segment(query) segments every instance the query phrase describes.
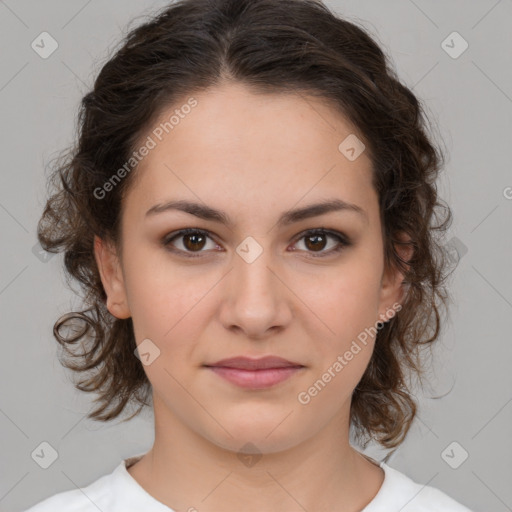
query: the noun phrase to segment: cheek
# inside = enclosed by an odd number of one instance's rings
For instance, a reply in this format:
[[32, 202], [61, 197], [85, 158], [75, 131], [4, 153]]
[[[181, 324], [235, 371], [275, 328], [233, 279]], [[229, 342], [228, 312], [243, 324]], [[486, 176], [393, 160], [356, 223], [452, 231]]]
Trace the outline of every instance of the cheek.
[[356, 272], [354, 267], [353, 272], [341, 273], [326, 286], [323, 294], [319, 293], [314, 299], [319, 309], [314, 311], [328, 327], [322, 328], [323, 335], [319, 335], [317, 318], [312, 321], [310, 339], [315, 340], [311, 354], [314, 364], [309, 378], [304, 381], [297, 399], [304, 409], [304, 413], [327, 421], [341, 406], [349, 401], [352, 393], [367, 367], [372, 355], [376, 332], [375, 328], [378, 317], [378, 304], [379, 276], [370, 272]]
[[341, 404], [349, 400], [354, 389], [361, 378], [369, 362], [373, 351], [376, 332], [375, 328], [378, 317], [380, 282], [379, 262], [371, 257], [361, 257], [351, 261], [322, 281], [323, 287], [317, 282], [312, 290], [316, 290], [305, 299], [306, 304], [314, 304], [314, 315], [310, 315], [312, 319], [309, 338], [315, 341], [311, 359], [315, 362], [311, 376], [301, 389], [303, 400], [298, 403], [305, 404], [309, 400], [312, 406], [306, 408], [309, 413], [327, 416], [333, 412], [327, 412], [333, 404]]
[[144, 250], [133, 245], [126, 250], [130, 252], [125, 264], [126, 272], [125, 278], [127, 298], [132, 315], [137, 339], [146, 337], [159, 339], [161, 343], [165, 344], [172, 339], [177, 339], [176, 333], [187, 327], [187, 338], [190, 338], [190, 329], [197, 325], [195, 321], [191, 323], [190, 318], [198, 316], [196, 308], [204, 298], [210, 288], [215, 284], [214, 277], [206, 273], [198, 276], [198, 267], [180, 267], [172, 263], [163, 249], [153, 249]]
[[365, 261], [361, 260], [345, 267], [341, 267], [321, 281], [317, 280], [304, 302], [313, 305], [312, 309], [315, 315], [317, 326], [320, 318], [322, 326], [322, 331], [327, 339], [332, 340], [329, 344], [329, 350], [342, 348], [366, 328], [374, 325], [378, 318], [380, 287], [380, 273], [374, 270], [379, 268], [378, 264], [374, 265], [367, 265]]

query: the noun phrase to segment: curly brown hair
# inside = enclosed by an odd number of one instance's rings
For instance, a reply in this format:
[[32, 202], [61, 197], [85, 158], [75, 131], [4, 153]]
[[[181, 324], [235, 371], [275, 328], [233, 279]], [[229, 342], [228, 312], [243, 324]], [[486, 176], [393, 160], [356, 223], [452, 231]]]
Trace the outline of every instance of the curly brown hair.
[[[230, 80], [248, 85], [260, 93], [305, 93], [328, 101], [360, 130], [372, 162], [374, 186], [378, 194], [384, 241], [384, 264], [402, 270], [408, 290], [400, 311], [378, 331], [371, 361], [353, 393], [351, 403], [351, 424], [359, 441], [373, 439], [390, 449], [402, 443], [416, 414], [416, 403], [407, 377], [424, 373], [420, 349], [439, 338], [441, 314], [449, 299], [446, 285], [448, 261], [440, 239], [451, 223], [451, 209], [438, 198], [436, 182], [444, 157], [427, 130], [430, 125], [422, 104], [409, 88], [401, 83], [381, 48], [364, 29], [342, 18], [317, 0], [181, 0], [163, 9], [126, 35], [121, 46], [102, 68], [91, 91], [82, 98], [78, 121], [78, 136], [75, 145], [57, 159], [49, 181], [54, 186], [38, 225], [38, 238], [45, 251], [63, 252], [67, 275], [80, 283], [84, 310], [66, 314], [55, 323], [54, 335], [65, 351], [60, 363], [83, 377], [74, 384], [79, 390], [97, 393], [98, 406], [87, 417], [103, 421], [114, 419], [130, 404], [140, 405], [131, 418], [151, 403], [151, 385], [137, 356], [132, 319], [117, 319], [106, 309], [106, 296], [94, 255], [94, 235], [120, 246], [120, 223], [123, 200], [137, 173], [135, 168], [99, 201], [97, 191], [129, 160], [137, 144], [164, 110], [184, 97]], [[413, 248], [413, 256], [407, 261], [400, 257], [399, 244]], [[77, 331], [62, 332], [61, 328], [82, 322]], [[435, 225], [441, 209], [446, 213], [443, 220]], [[78, 341], [81, 351], [72, 350]]]

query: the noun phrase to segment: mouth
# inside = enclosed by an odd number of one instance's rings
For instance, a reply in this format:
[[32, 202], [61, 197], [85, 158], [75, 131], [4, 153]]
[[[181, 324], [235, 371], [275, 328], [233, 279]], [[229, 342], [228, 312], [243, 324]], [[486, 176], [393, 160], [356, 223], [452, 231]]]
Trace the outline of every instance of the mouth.
[[263, 389], [271, 387], [290, 378], [306, 366], [275, 356], [268, 356], [262, 358], [256, 359], [245, 357], [239, 357], [221, 360], [211, 364], [202, 365], [220, 377], [240, 387], [250, 389]]

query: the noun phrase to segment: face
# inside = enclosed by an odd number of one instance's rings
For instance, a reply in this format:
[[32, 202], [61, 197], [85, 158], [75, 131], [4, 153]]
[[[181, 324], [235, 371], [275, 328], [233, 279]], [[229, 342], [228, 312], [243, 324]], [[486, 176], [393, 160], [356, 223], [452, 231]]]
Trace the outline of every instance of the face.
[[[137, 345], [144, 341], [145, 371], [153, 387], [155, 416], [171, 419], [219, 446], [236, 451], [249, 442], [265, 453], [288, 449], [317, 434], [328, 425], [347, 429], [351, 395], [370, 360], [378, 320], [389, 319], [401, 296], [401, 275], [384, 270], [382, 231], [377, 196], [371, 182], [371, 161], [364, 151], [354, 161], [338, 148], [351, 133], [363, 137], [330, 107], [313, 98], [296, 95], [256, 95], [241, 84], [225, 84], [193, 96], [198, 104], [160, 139], [148, 132], [157, 144], [138, 165], [137, 176], [123, 202], [121, 255], [96, 238], [95, 251], [111, 313], [118, 318], [132, 317]], [[256, 358], [272, 355], [297, 364], [298, 368], [260, 372], [219, 370], [209, 367], [220, 360], [241, 356]], [[330, 201], [346, 207], [322, 211], [307, 208]], [[198, 205], [185, 211], [168, 206], [177, 200]], [[161, 115], [167, 121], [176, 107]]]

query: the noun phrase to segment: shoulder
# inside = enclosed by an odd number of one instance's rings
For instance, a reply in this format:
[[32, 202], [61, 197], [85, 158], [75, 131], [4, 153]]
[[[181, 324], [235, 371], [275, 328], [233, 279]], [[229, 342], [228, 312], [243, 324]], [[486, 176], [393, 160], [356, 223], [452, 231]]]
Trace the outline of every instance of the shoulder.
[[59, 493], [49, 497], [29, 508], [24, 512], [96, 512], [100, 511], [109, 512], [150, 512], [174, 512], [170, 508], [155, 499], [131, 476], [127, 469], [145, 454], [140, 453], [122, 461], [112, 472], [101, 477], [85, 487]]
[[385, 472], [385, 477], [383, 485], [374, 499], [364, 510], [364, 512], [388, 512], [395, 510], [402, 512], [472, 512], [466, 507], [435, 487], [418, 483], [413, 480], [401, 472], [391, 467], [384, 463], [380, 463]]
[[89, 485], [85, 487], [58, 493], [39, 502], [24, 512], [57, 512], [61, 511], [72, 512], [98, 512], [98, 510], [113, 510], [112, 504], [113, 494], [112, 482], [113, 478], [113, 473], [101, 477]]

